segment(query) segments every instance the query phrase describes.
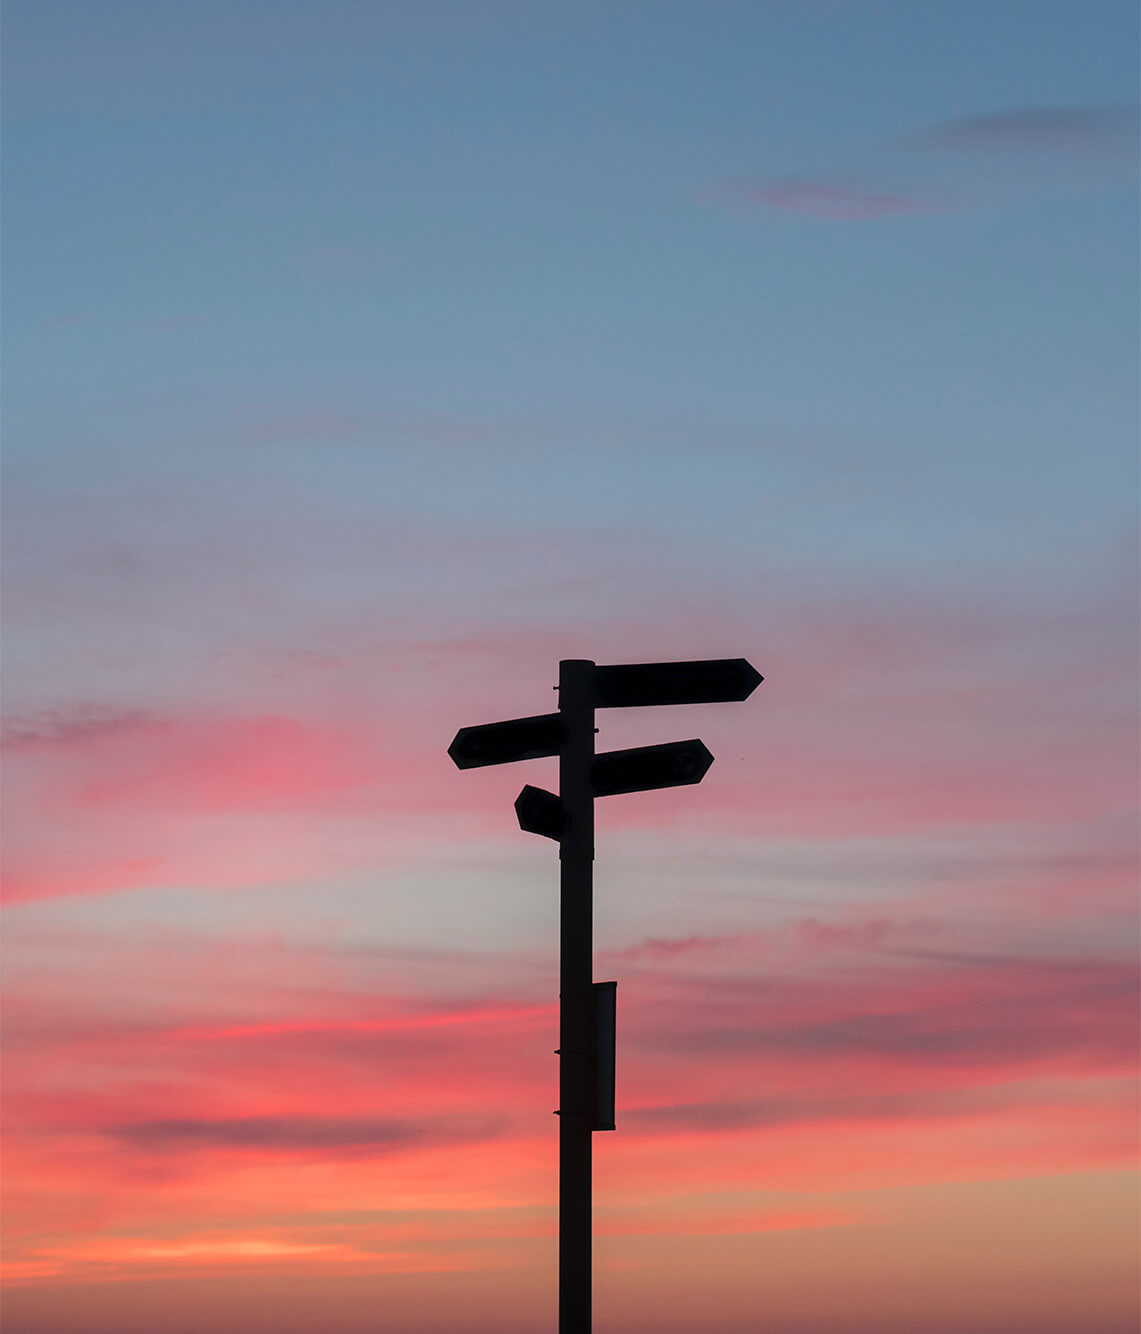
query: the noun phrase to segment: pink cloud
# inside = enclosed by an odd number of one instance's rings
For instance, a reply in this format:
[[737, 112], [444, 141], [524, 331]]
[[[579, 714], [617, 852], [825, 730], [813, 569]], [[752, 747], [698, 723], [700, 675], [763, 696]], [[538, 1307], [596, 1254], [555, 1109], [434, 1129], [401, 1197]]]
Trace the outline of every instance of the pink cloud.
[[[742, 1107], [804, 1123], [835, 1118], [853, 1097], [852, 1115], [934, 1115], [944, 1093], [951, 1113], [961, 1110], [961, 1097], [989, 1087], [1018, 1102], [1017, 1080], [1129, 1076], [1136, 1057], [1138, 970], [1133, 963], [1100, 958], [1037, 959], [896, 948], [870, 958], [865, 941], [853, 943], [861, 967], [834, 963], [818, 949], [823, 922], [814, 921], [807, 956], [796, 952], [804, 924], [768, 937], [772, 949], [759, 959], [752, 942], [726, 940], [718, 967], [692, 972], [682, 951], [672, 967], [627, 972], [619, 983], [627, 1107], [654, 1107], [670, 1087], [669, 1105], [701, 1102], [725, 1125], [742, 1123]], [[335, 951], [297, 953], [250, 942], [215, 956], [190, 942], [161, 967], [183, 987], [157, 998], [158, 1013], [128, 1022], [81, 988], [72, 998], [37, 998], [37, 977], [31, 977], [9, 1006], [8, 1035], [13, 1061], [34, 1076], [68, 1068], [112, 1075], [105, 1095], [78, 1100], [28, 1088], [16, 1101], [33, 1097], [35, 1121], [79, 1127], [193, 1120], [213, 1125], [226, 1117], [378, 1115], [406, 1117], [415, 1110], [508, 1107], [507, 1087], [525, 1111], [550, 1097], [553, 1074], [546, 1048], [557, 1024], [553, 998], [523, 995], [508, 1004], [487, 992], [457, 1006], [336, 984], [347, 957]], [[250, 961], [249, 1000], [241, 987], [211, 988], [210, 977], [225, 978], [236, 950]], [[240, 1011], [255, 1002], [274, 1011], [252, 1018]], [[874, 1102], [920, 1097], [913, 1109]], [[271, 959], [280, 983], [270, 984], [261, 959]], [[190, 981], [207, 986], [210, 1015]], [[303, 1080], [281, 1076], [293, 1068], [310, 1072]], [[678, 1057], [688, 1072], [679, 1083]]]
[[595, 1226], [595, 1235], [608, 1236], [632, 1235], [639, 1236], [670, 1235], [709, 1236], [852, 1226], [869, 1220], [868, 1211], [852, 1209], [752, 1210], [692, 1210], [681, 1216], [667, 1214], [658, 1206], [652, 1209], [637, 1210], [612, 1207], [604, 1211]]
[[[11, 721], [7, 729], [4, 883], [7, 901], [162, 884], [252, 884], [307, 875], [360, 861], [360, 846], [350, 853], [346, 838], [332, 855], [319, 829], [323, 814], [355, 808], [360, 813], [376, 807], [378, 790], [388, 790], [387, 804], [407, 805], [399, 785], [402, 774], [421, 792], [425, 779], [372, 735], [339, 720], [307, 720], [284, 716], [161, 716], [145, 712], [84, 708]], [[365, 859], [382, 857], [386, 836], [377, 834]], [[66, 841], [57, 837], [60, 826], [69, 829]]]
[[811, 946], [830, 948], [838, 947], [847, 948], [874, 949], [884, 945], [892, 930], [893, 923], [881, 917], [856, 923], [823, 923], [811, 918], [800, 924], [800, 934], [802, 939]]
[[169, 862], [160, 856], [119, 859], [94, 857], [88, 851], [77, 857], [41, 854], [25, 859], [18, 853], [6, 852], [3, 869], [3, 902], [10, 904], [73, 894], [99, 894], [162, 884], [169, 874]]
[[[280, 1263], [321, 1265], [323, 1253], [298, 1248], [342, 1243], [328, 1231], [339, 1211], [439, 1210], [419, 1231], [355, 1233], [354, 1246], [430, 1259], [477, 1236], [546, 1235], [552, 1226], [556, 1083], [554, 977], [524, 956], [360, 959], [351, 947], [296, 947], [264, 934], [212, 942], [183, 935], [127, 936], [85, 946], [77, 937], [37, 944], [38, 965], [9, 980], [6, 1117], [9, 1254], [27, 1273], [83, 1273], [82, 1252], [130, 1236], [156, 1248], [211, 1235], [218, 1244], [272, 1238]], [[857, 1225], [863, 1213], [835, 1200], [711, 1209], [678, 1204], [678, 1193], [827, 1189], [1055, 1172], [1131, 1162], [1135, 1149], [1136, 967], [1110, 958], [985, 956], [956, 953], [954, 932], [935, 933], [944, 949], [920, 952], [905, 921], [816, 917], [757, 933], [652, 940], [619, 971], [620, 1135], [607, 1145], [606, 1186], [599, 1191], [603, 1233], [692, 1235]], [[423, 983], [420, 992], [396, 987], [399, 970]], [[503, 1203], [533, 1211], [512, 1223]], [[60, 974], [65, 959], [89, 961]], [[130, 980], [146, 974], [146, 996]]]
[[[459, 775], [444, 751], [458, 726], [550, 708], [557, 657], [586, 652], [603, 662], [621, 660], [635, 641], [646, 658], [682, 656], [694, 633], [688, 610], [679, 620], [601, 622], [566, 635], [539, 627], [524, 634], [475, 632], [439, 641], [330, 643], [315, 666], [295, 653], [266, 687], [274, 708], [207, 707], [183, 713], [83, 702], [13, 718], [6, 729], [6, 879], [10, 898], [164, 885], [242, 885], [377, 866], [447, 843], [521, 845], [511, 805], [523, 782], [553, 783], [547, 760]], [[712, 651], [747, 652], [768, 678], [748, 704], [677, 710], [608, 711], [600, 720], [600, 749], [700, 735], [716, 757], [711, 772], [696, 788], [607, 798], [597, 808], [600, 833], [637, 829], [724, 832], [750, 837], [899, 835], [955, 828], [980, 834], [1006, 826], [1070, 826], [1105, 820], [1133, 807], [1136, 791], [1135, 701], [1122, 669], [1133, 612], [1108, 595], [1065, 610], [1008, 605], [1000, 598], [963, 600], [899, 596], [892, 599], [765, 604], [765, 642], [756, 642], [756, 610], [719, 605], [715, 614], [741, 634], [721, 633]], [[1070, 880], [1088, 893], [1092, 878], [1079, 866]], [[1069, 893], [1053, 870], [1041, 882]]]
[[787, 179], [768, 181], [746, 177], [725, 179], [708, 197], [732, 206], [797, 213], [834, 221], [863, 221], [895, 216], [926, 214], [938, 211], [934, 205], [918, 196], [896, 191], [884, 190], [854, 182], [838, 180]]
[[136, 809], [156, 805], [212, 812], [277, 810], [316, 805], [336, 793], [368, 783], [373, 770], [349, 733], [279, 716], [194, 721], [188, 720], [141, 728], [130, 744], [119, 746], [114, 757], [114, 772], [106, 773], [101, 763], [82, 782], [78, 800], [87, 806], [128, 805]]

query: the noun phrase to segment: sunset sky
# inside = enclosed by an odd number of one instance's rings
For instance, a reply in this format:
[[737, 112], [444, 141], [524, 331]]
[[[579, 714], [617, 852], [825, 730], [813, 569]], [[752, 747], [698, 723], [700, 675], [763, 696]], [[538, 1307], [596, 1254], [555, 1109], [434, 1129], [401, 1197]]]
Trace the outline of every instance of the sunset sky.
[[717, 759], [701, 786], [598, 801], [595, 977], [618, 980], [617, 1132], [595, 1137], [595, 1330], [611, 1334], [1137, 1334], [1137, 14], [1133, 0], [7, 0], [5, 18], [5, 1334], [554, 1334], [558, 877], [555, 846], [518, 830], [511, 804], [521, 784], [556, 785], [553, 760], [460, 773], [445, 753], [457, 727], [552, 710], [559, 658], [617, 662], [743, 655], [767, 678], [747, 703], [601, 713], [600, 749], [701, 736]]

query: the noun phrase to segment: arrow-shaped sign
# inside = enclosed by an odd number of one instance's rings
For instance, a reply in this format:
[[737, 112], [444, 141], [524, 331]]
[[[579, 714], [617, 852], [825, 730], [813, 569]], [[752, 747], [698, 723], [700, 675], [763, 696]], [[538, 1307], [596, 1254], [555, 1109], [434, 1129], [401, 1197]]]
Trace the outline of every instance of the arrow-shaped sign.
[[554, 713], [482, 725], [460, 728], [447, 751], [459, 769], [463, 769], [557, 755], [563, 740], [563, 726], [558, 714]]
[[595, 758], [591, 770], [591, 783], [595, 797], [699, 783], [715, 758], [701, 740], [692, 740], [603, 753]]
[[557, 841], [562, 839], [566, 826], [566, 815], [559, 797], [549, 791], [525, 784], [514, 804], [520, 828], [524, 831], [548, 837]]
[[599, 666], [594, 669], [592, 685], [596, 707], [629, 707], [739, 701], [746, 699], [763, 679], [745, 658]]

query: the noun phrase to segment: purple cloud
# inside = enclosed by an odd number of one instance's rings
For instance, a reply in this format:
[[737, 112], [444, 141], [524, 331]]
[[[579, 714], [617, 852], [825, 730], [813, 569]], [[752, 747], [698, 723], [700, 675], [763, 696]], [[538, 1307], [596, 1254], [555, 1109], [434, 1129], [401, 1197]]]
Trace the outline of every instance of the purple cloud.
[[21, 750], [40, 746], [75, 747], [136, 733], [162, 725], [160, 721], [143, 710], [123, 710], [91, 706], [47, 711], [33, 718], [15, 717], [5, 720], [0, 729], [0, 745], [9, 750]]
[[1102, 149], [1125, 147], [1136, 140], [1138, 125], [1136, 107], [1119, 106], [1087, 107], [1030, 107], [952, 120], [934, 126], [903, 141], [910, 147], [960, 150], [983, 149], [1044, 149], [1049, 150]]
[[734, 944], [741, 940], [742, 936], [712, 937], [694, 934], [683, 938], [661, 938], [649, 937], [642, 941], [610, 952], [612, 959], [640, 963], [656, 963], [672, 959], [679, 955], [696, 951], [703, 952]]
[[834, 1094], [796, 1093], [738, 1102], [724, 1101], [632, 1107], [623, 1113], [623, 1121], [644, 1133], [717, 1133], [777, 1126], [832, 1122], [895, 1121], [975, 1115], [979, 1113], [1035, 1103], [1036, 1092], [1017, 1085], [975, 1088], [947, 1088], [932, 1090]]
[[391, 270], [391, 256], [379, 247], [367, 243], [359, 244], [333, 244], [309, 246], [297, 251], [295, 257], [303, 277], [318, 282], [353, 282], [377, 277]]
[[110, 1134], [135, 1146], [150, 1150], [182, 1150], [191, 1146], [279, 1151], [294, 1151], [352, 1149], [398, 1149], [414, 1143], [444, 1143], [473, 1142], [496, 1137], [504, 1132], [502, 1122], [485, 1117], [420, 1120], [285, 1115], [211, 1119], [161, 1118], [111, 1127]]
[[797, 1015], [797, 1003], [811, 998], [792, 989], [780, 1004], [771, 985], [760, 994], [750, 982], [704, 980], [687, 1001], [687, 1015], [696, 1015], [698, 1002], [706, 1007], [701, 1024], [649, 1028], [634, 1038], [640, 1046], [714, 1060], [746, 1054], [752, 1057], [790, 1055], [809, 1061], [845, 1054], [903, 1063], [913, 1069], [1012, 1069], [1080, 1056], [1089, 1068], [1116, 1068], [1132, 1062], [1137, 1040], [1138, 971], [1132, 961], [1085, 959], [1039, 960], [931, 954], [929, 958], [954, 960], [953, 967], [926, 975], [900, 976], [898, 983], [882, 992], [852, 990], [835, 1008], [818, 1007], [819, 994]]
[[[1115, 162], [1122, 151], [1133, 152], [1137, 143], [1138, 115], [1135, 105], [1068, 107], [1027, 107], [945, 121], [896, 141], [891, 147], [966, 153], [1022, 153], [1026, 155], [1082, 154], [1092, 162], [1108, 159]], [[704, 195], [707, 201], [738, 209], [784, 211], [835, 221], [864, 221], [896, 216], [931, 214], [979, 202], [977, 186], [961, 199], [955, 190], [940, 200], [913, 189], [882, 188], [851, 177], [766, 179], [742, 176], [724, 179]]]
[[724, 180], [711, 196], [721, 202], [803, 214], [829, 220], [860, 221], [898, 215], [924, 214], [935, 211], [934, 206], [914, 195], [880, 189], [849, 181], [816, 179], [788, 179], [768, 181], [740, 177]]

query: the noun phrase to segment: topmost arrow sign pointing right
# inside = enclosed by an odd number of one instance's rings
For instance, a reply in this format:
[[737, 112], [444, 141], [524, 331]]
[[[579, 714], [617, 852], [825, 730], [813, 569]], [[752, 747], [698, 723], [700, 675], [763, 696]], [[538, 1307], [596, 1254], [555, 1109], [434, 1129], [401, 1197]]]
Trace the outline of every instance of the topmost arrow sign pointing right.
[[598, 666], [593, 674], [593, 690], [596, 707], [626, 707], [744, 701], [764, 679], [745, 658]]

